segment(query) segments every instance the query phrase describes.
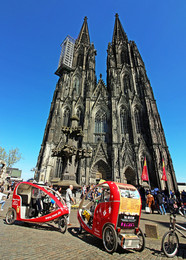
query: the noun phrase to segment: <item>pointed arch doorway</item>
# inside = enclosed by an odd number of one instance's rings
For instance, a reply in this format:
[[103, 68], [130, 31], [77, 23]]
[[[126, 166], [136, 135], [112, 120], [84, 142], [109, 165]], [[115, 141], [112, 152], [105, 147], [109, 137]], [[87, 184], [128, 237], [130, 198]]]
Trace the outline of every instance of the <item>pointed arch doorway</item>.
[[109, 180], [111, 180], [111, 172], [109, 167], [103, 160], [99, 160], [98, 163], [97, 161], [93, 168], [93, 171], [91, 171], [95, 173], [95, 179], [96, 183], [99, 183], [100, 179]]
[[129, 166], [127, 166], [124, 171], [124, 178], [127, 184], [137, 185], [136, 180], [136, 174], [133, 168]]

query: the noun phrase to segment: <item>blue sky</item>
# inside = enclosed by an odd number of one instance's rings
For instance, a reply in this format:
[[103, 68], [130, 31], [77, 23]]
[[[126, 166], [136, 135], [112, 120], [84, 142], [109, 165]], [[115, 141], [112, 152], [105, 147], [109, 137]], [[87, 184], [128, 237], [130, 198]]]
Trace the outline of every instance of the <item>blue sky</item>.
[[58, 78], [54, 73], [57, 68], [60, 54], [60, 45], [67, 35], [77, 38], [83, 22], [84, 16], [88, 16], [88, 24], [91, 42], [93, 42], [97, 51], [96, 64], [97, 78], [101, 72], [106, 80], [106, 52], [108, 44], [112, 39], [115, 17], [115, 13], [119, 14], [120, 20], [129, 39], [135, 41], [144, 61], [158, 107], [177, 178], [181, 182], [186, 182], [186, 89], [186, 0], [180, 0], [139, 0], [112, 0], [92, 1], [34, 0], [16, 0], [9, 0], [0, 2], [0, 30], [1, 34], [0, 49], [0, 85], [1, 91], [0, 108], [1, 114], [0, 137], [0, 145], [7, 150], [18, 147], [24, 158], [14, 166], [22, 169], [22, 177], [26, 179], [33, 176], [33, 172], [30, 171], [36, 164], [53, 95]]

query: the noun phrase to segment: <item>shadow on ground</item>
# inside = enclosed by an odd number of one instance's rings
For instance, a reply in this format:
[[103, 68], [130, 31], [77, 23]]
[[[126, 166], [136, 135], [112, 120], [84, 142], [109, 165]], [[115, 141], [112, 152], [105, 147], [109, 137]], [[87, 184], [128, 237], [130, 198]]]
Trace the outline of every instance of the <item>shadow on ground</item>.
[[[60, 232], [57, 224], [53, 223], [54, 224], [50, 223], [42, 223], [44, 224], [31, 223], [19, 221], [16, 220], [13, 224], [10, 225], [15, 225], [21, 227], [19, 228], [24, 227], [32, 229], [36, 229], [46, 231], [53, 231], [57, 232], [56, 231]], [[5, 220], [4, 218], [3, 220], [5, 225], [8, 225]]]
[[[102, 240], [90, 234], [83, 230], [81, 234], [79, 234], [79, 228], [75, 227], [70, 227], [72, 228], [68, 228], [68, 232], [73, 236], [79, 239], [88, 244], [97, 248], [102, 251], [107, 252], [104, 247], [103, 244]], [[131, 254], [131, 258], [136, 252], [137, 251], [129, 250], [125, 250], [120, 246], [118, 245], [116, 252], [117, 253], [121, 255], [127, 254]]]

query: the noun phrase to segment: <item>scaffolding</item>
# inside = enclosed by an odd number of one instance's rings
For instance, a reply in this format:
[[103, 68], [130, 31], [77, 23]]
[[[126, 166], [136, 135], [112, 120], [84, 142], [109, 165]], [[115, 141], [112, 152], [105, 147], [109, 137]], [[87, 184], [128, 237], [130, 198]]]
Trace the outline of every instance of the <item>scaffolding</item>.
[[62, 43], [61, 46], [62, 48], [60, 57], [58, 66], [58, 70], [62, 65], [64, 65], [70, 68], [72, 67], [73, 55], [74, 51], [75, 39], [74, 39], [70, 36], [68, 35]]

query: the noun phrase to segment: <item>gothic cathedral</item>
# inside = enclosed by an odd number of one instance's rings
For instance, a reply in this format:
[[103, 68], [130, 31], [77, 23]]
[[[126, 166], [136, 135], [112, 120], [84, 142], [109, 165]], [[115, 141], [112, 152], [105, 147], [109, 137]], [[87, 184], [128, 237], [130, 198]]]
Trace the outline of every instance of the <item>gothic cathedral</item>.
[[[101, 179], [144, 186], [157, 187], [161, 189], [167, 188], [173, 190], [178, 189], [174, 170], [157, 107], [150, 82], [147, 76], [144, 63], [134, 41], [129, 41], [116, 13], [112, 42], [108, 44], [107, 55], [107, 86], [100, 75], [98, 82], [95, 73], [95, 60], [96, 52], [94, 44], [90, 42], [87, 20], [86, 16], [77, 40], [73, 40], [69, 35], [63, 43], [58, 69], [56, 73], [59, 77], [54, 94], [37, 164], [37, 170], [34, 177], [39, 181], [50, 182], [59, 186], [67, 186], [72, 183], [76, 188], [80, 185], [96, 184]], [[145, 158], [147, 163], [149, 182], [143, 181], [141, 177]], [[164, 159], [167, 178], [167, 182], [162, 180], [162, 160]]]

